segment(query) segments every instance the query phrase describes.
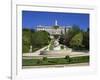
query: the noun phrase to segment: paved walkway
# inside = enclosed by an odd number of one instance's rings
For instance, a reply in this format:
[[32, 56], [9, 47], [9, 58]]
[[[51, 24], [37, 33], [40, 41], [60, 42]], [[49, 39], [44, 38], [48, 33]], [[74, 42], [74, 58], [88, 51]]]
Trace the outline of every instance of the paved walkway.
[[[34, 53], [29, 54], [31, 53], [26, 53], [23, 55], [23, 59], [34, 59], [32, 58], [36, 59], [40, 59], [44, 57], [53, 58], [62, 58], [66, 56], [64, 55], [39, 55], [41, 50], [45, 48], [46, 47], [43, 48], [39, 50]], [[89, 52], [79, 52], [73, 51], [68, 55], [71, 57], [86, 56], [89, 56]]]
[[84, 56], [89, 56], [89, 52], [83, 52], [85, 51], [82, 52], [72, 51], [69, 56], [71, 57]]
[[40, 52], [40, 51], [44, 50], [47, 46], [44, 47], [32, 53], [23, 53], [23, 56], [39, 56]]
[[[61, 58], [67, 56], [65, 55], [69, 55], [71, 57], [84, 56], [89, 56], [89, 52], [81, 51], [80, 52], [76, 51], [72, 51], [71, 53], [63, 55], [64, 54], [60, 55], [40, 55], [40, 51], [43, 51], [46, 47], [50, 46], [50, 44], [32, 53], [23, 53], [22, 56], [23, 54], [23, 59], [34, 59], [32, 58], [37, 59], [39, 59], [44, 57], [53, 58]], [[58, 47], [56, 47], [58, 51], [60, 48], [60, 44]]]

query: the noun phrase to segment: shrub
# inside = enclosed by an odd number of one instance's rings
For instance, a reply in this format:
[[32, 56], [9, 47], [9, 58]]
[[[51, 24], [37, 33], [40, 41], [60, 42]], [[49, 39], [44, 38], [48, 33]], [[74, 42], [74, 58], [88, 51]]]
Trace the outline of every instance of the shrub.
[[71, 60], [69, 56], [67, 56], [69, 55], [65, 56], [65, 59], [70, 63]]
[[37, 64], [41, 64], [42, 62], [42, 60], [40, 58], [38, 61], [37, 59]]
[[43, 57], [43, 61], [47, 61], [47, 57]]
[[59, 46], [62, 48], [60, 49], [64, 49], [64, 46], [63, 45]]
[[65, 59], [69, 59], [70, 58], [67, 54], [67, 56], [65, 56]]

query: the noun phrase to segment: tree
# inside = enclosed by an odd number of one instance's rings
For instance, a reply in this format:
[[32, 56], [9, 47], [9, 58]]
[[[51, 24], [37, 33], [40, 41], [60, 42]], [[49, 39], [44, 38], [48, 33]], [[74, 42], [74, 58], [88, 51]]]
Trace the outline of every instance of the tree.
[[23, 29], [22, 32], [22, 36], [23, 44], [28, 45], [26, 44], [31, 44], [31, 31], [28, 29]]
[[24, 53], [29, 52], [29, 50], [31, 42], [31, 33], [30, 29], [23, 29], [22, 32], [22, 52]]
[[40, 47], [40, 48], [44, 46], [49, 44], [50, 40], [50, 38], [49, 34], [45, 31], [38, 31], [32, 34], [32, 46], [35, 47]]
[[59, 43], [62, 44], [64, 44], [64, 39], [65, 41], [64, 35], [62, 34], [59, 39]]
[[65, 33], [64, 38], [64, 44], [68, 46], [69, 48], [70, 46], [70, 42], [73, 37], [77, 34], [81, 32], [82, 32], [80, 28], [78, 27], [80, 26], [74, 25], [70, 28], [69, 28], [68, 32]]
[[88, 51], [89, 49], [89, 27], [86, 32], [83, 33], [83, 44]]
[[72, 39], [70, 42], [70, 46], [74, 49], [78, 49], [83, 46], [82, 43], [83, 39], [83, 35], [81, 31], [80, 33], [76, 34]]

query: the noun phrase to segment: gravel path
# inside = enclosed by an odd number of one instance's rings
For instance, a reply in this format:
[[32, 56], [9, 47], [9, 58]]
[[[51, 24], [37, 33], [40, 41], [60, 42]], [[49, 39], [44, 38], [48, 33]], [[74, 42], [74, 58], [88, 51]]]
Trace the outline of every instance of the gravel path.
[[[27, 53], [27, 55], [23, 56], [23, 59], [40, 59], [44, 57], [53, 58], [62, 58], [66, 56], [64, 55], [39, 55], [35, 54], [37, 55], [31, 55], [33, 54], [32, 52], [30, 56], [29, 54], [31, 53]], [[68, 55], [71, 57], [86, 56], [89, 56], [89, 52], [74, 52], [76, 51], [72, 52]], [[42, 50], [42, 49], [41, 48], [41, 50]], [[38, 53], [38, 52], [37, 51], [37, 53]], [[25, 52], [25, 54], [26, 54], [26, 53]]]
[[23, 53], [23, 56], [39, 56], [40, 52], [40, 51], [44, 50], [47, 46], [44, 47], [32, 53]]

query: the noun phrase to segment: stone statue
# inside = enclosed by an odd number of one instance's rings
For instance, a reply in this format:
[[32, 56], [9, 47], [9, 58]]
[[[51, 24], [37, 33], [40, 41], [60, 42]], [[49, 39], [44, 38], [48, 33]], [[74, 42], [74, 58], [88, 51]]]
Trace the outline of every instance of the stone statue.
[[31, 54], [32, 50], [32, 46], [31, 44], [29, 51]]
[[55, 40], [54, 42], [54, 46], [57, 47], [59, 44], [58, 40]]

